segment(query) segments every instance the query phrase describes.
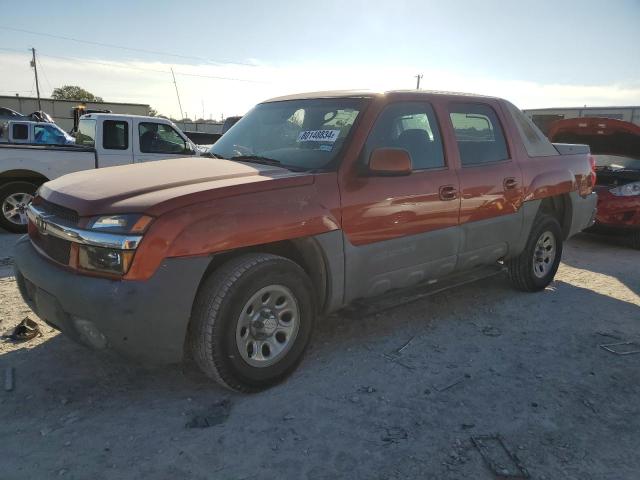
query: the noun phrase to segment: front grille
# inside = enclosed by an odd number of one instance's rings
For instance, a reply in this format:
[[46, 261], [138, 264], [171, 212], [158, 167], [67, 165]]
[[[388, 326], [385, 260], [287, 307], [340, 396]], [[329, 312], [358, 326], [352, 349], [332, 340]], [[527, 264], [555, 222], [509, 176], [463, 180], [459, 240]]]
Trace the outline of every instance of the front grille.
[[77, 212], [73, 210], [47, 201], [41, 198], [37, 206], [41, 210], [46, 214], [55, 216], [56, 218], [64, 221], [64, 223], [70, 226], [77, 226], [79, 218]]
[[45, 253], [48, 257], [57, 262], [65, 265], [69, 264], [71, 248], [71, 242], [49, 235], [42, 235], [36, 230], [30, 234], [32, 242]]

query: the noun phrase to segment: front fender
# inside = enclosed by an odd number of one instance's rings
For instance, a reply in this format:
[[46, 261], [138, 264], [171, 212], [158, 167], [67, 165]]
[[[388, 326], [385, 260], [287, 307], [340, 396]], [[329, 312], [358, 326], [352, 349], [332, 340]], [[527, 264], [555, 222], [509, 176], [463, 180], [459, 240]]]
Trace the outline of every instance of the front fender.
[[263, 244], [312, 236], [340, 229], [338, 199], [334, 192], [323, 190], [323, 186], [315, 183], [280, 189], [249, 193], [203, 202], [179, 209], [160, 216], [152, 225], [139, 246], [132, 266], [125, 279], [145, 279], [151, 277], [164, 258], [206, 255]]

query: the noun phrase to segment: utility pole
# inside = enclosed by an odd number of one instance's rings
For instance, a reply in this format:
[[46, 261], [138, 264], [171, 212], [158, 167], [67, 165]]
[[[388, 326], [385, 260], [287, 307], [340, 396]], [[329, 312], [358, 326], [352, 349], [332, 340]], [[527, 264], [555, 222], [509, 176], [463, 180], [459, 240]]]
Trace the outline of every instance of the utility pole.
[[36, 60], [36, 52], [35, 48], [31, 48], [32, 52], [32, 58], [31, 65], [34, 69], [35, 75], [35, 81], [37, 93], [38, 105], [38, 110], [42, 110], [41, 103], [39, 88], [38, 76]]
[[420, 82], [423, 77], [423, 74], [419, 74], [414, 76], [417, 80], [417, 82], [416, 89], [419, 90], [420, 88]]
[[176, 82], [174, 73], [172, 68], [171, 67], [172, 78], [173, 76], [173, 81], [175, 88], [178, 101], [180, 110], [181, 118], [182, 121], [185, 118], [182, 109], [179, 94], [177, 84]]

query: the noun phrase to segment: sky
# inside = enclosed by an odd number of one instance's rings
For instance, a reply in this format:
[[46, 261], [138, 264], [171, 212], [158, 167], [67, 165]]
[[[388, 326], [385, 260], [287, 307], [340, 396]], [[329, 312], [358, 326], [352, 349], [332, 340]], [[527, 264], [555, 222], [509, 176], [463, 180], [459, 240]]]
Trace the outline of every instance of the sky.
[[29, 65], [32, 46], [37, 51], [41, 96], [48, 97], [55, 86], [78, 85], [111, 102], [148, 103], [161, 114], [180, 118], [180, 110], [170, 69], [174, 70], [183, 112], [191, 118], [215, 118], [243, 113], [264, 99], [296, 92], [336, 89], [360, 89], [383, 90], [416, 88], [416, 75], [422, 73], [421, 88], [495, 95], [507, 98], [522, 108], [577, 106], [640, 105], [640, 0], [544, 0], [507, 2], [494, 0], [450, 0], [336, 1], [308, 2], [297, 0], [247, 1], [126, 1], [122, 0], [70, 2], [0, 0], [0, 95], [35, 96], [33, 69]]

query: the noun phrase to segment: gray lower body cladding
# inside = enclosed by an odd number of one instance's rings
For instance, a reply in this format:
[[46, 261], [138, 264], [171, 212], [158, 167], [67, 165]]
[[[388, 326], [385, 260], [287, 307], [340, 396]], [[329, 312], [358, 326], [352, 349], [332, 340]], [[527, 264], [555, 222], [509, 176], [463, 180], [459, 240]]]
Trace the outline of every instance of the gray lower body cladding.
[[[96, 348], [111, 348], [127, 356], [151, 363], [173, 363], [182, 360], [185, 340], [192, 307], [200, 283], [210, 263], [210, 256], [166, 259], [153, 276], [147, 281], [118, 281], [78, 275], [51, 262], [37, 252], [27, 237], [23, 237], [15, 247], [15, 264], [17, 281], [24, 299], [40, 317], [80, 343]], [[526, 202], [518, 213], [402, 238], [357, 247], [351, 244], [342, 231], [329, 232], [313, 238], [324, 258], [325, 271], [321, 277], [326, 281], [326, 312], [334, 311], [358, 298], [377, 296], [389, 290], [442, 279], [454, 273], [487, 265], [519, 254], [526, 242], [540, 205], [540, 201]], [[597, 199], [595, 194], [583, 198], [572, 192], [569, 237], [593, 224]]]
[[23, 298], [40, 318], [78, 342], [96, 349], [110, 348], [129, 357], [145, 362], [160, 364], [176, 363], [182, 360], [185, 338], [193, 302], [201, 280], [210, 262], [210, 257], [195, 257], [166, 259], [153, 277], [146, 281], [119, 281], [78, 275], [56, 265], [41, 256], [26, 236], [20, 239], [15, 248], [15, 268], [17, 281]]
[[597, 194], [594, 192], [584, 197], [580, 196], [577, 192], [571, 192], [570, 194], [572, 210], [571, 211], [572, 219], [571, 226], [568, 237], [570, 237], [594, 225], [597, 209]]

